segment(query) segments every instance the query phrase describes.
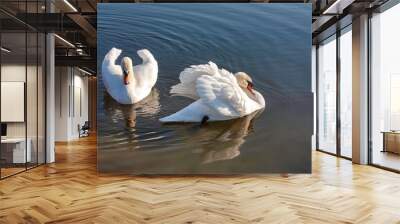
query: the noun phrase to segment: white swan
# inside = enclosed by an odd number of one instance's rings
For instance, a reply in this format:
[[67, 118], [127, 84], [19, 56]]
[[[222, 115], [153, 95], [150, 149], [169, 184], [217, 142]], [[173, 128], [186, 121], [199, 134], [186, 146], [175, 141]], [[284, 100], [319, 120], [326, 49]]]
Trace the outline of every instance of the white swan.
[[245, 72], [240, 72], [233, 74], [224, 69], [218, 69], [217, 65], [210, 61], [208, 64], [192, 66], [181, 72], [179, 77], [181, 82], [171, 88], [171, 94], [188, 97], [197, 100], [176, 113], [160, 119], [161, 122], [202, 122], [211, 121], [228, 120], [248, 115], [255, 111], [259, 110], [265, 107], [265, 101], [262, 95], [253, 89], [253, 84], [251, 79]]
[[122, 58], [121, 65], [115, 65], [116, 60], [121, 54], [122, 50], [113, 47], [105, 56], [102, 65], [102, 77], [104, 85], [108, 93], [117, 101], [122, 104], [132, 104], [140, 101], [150, 94], [152, 88], [155, 84], [157, 80], [158, 70], [158, 65], [150, 51], [146, 49], [138, 50], [137, 53], [142, 59], [142, 63], [133, 67], [132, 59], [128, 57]]

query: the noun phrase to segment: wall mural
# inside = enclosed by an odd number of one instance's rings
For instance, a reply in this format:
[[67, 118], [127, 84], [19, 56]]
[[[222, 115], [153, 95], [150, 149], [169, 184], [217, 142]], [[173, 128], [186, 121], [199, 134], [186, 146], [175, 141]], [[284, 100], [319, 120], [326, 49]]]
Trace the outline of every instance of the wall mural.
[[313, 124], [313, 99], [311, 91], [311, 4], [222, 4], [212, 3], [208, 4], [98, 4], [98, 71], [101, 71], [98, 78], [98, 171], [129, 174], [229, 174], [252, 173], [311, 173], [311, 140]]

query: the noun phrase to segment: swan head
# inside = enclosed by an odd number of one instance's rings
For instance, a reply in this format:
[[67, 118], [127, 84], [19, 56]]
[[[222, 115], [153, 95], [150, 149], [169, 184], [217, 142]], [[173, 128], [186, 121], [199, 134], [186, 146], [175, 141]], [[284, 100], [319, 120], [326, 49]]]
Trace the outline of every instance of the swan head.
[[121, 65], [123, 73], [123, 79], [124, 85], [127, 85], [132, 81], [133, 77], [133, 66], [132, 59], [128, 57], [124, 57], [121, 62]]
[[253, 95], [255, 95], [253, 88], [254, 86], [253, 82], [250, 76], [244, 72], [237, 72], [235, 75], [236, 78], [240, 87], [246, 90], [252, 94]]

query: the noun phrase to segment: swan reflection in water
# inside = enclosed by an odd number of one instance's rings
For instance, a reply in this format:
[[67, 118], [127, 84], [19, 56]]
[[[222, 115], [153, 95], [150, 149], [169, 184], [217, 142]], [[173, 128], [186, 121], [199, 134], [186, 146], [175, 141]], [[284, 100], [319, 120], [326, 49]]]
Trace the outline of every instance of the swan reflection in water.
[[200, 131], [203, 136], [209, 139], [207, 143], [203, 144], [201, 149], [202, 159], [202, 163], [210, 163], [223, 160], [229, 160], [234, 158], [240, 155], [240, 147], [245, 141], [247, 135], [254, 131], [253, 128], [253, 123], [256, 119], [263, 111], [257, 111], [244, 117], [229, 121], [222, 122], [219, 128], [218, 125], [220, 124], [215, 124], [215, 126], [211, 123], [210, 127], [206, 127]]
[[[158, 122], [158, 114], [161, 108], [159, 92], [157, 89], [153, 89], [149, 96], [137, 104], [131, 105], [121, 105], [106, 94], [104, 96], [104, 106], [106, 114], [116, 126], [119, 124], [125, 126], [125, 131], [129, 130], [130, 140], [130, 149], [134, 148], [136, 153], [146, 153], [146, 151], [139, 150], [145, 145], [150, 143], [156, 147], [152, 149], [148, 148], [148, 150], [156, 150], [158, 155], [153, 157], [147, 158], [148, 164], [161, 165], [165, 163], [171, 158], [180, 158], [179, 154], [184, 154], [183, 157], [189, 159], [187, 162], [196, 160], [203, 164], [208, 164], [219, 161], [234, 159], [240, 155], [240, 147], [247, 140], [245, 139], [253, 130], [253, 123], [264, 110], [257, 111], [244, 117], [227, 121], [211, 122], [204, 124], [173, 124], [163, 125], [159, 128], [171, 131], [173, 134], [166, 136], [161, 136], [156, 144], [149, 142], [143, 142], [138, 139], [141, 130], [140, 126], [136, 126], [136, 121], [137, 117], [143, 117], [152, 118]], [[168, 141], [175, 138], [180, 139], [176, 145], [169, 145]], [[150, 121], [142, 128], [151, 131], [152, 121]], [[114, 127], [120, 134], [122, 130], [117, 127]], [[173, 151], [165, 149], [170, 149], [174, 147]], [[129, 150], [129, 153], [134, 152]], [[128, 162], [133, 164], [133, 161]]]
[[149, 95], [146, 98], [135, 104], [128, 105], [120, 104], [116, 101], [109, 95], [106, 92], [104, 95], [104, 105], [105, 111], [108, 117], [110, 117], [113, 123], [118, 123], [122, 120], [126, 122], [126, 127], [132, 128], [136, 128], [136, 120], [138, 115], [145, 117], [154, 117], [160, 110], [161, 106], [159, 100], [159, 92], [157, 89], [153, 88]]
[[[190, 136], [185, 143], [186, 149], [189, 150], [194, 147], [196, 148], [190, 152], [199, 155], [203, 164], [207, 164], [213, 162], [232, 159], [240, 155], [240, 147], [245, 141], [246, 136], [253, 132], [253, 124], [256, 119], [264, 110], [260, 110], [241, 118], [226, 121], [212, 122], [195, 126], [191, 125], [188, 132], [184, 132]], [[166, 125], [169, 126], [176, 126], [177, 124], [173, 125]]]

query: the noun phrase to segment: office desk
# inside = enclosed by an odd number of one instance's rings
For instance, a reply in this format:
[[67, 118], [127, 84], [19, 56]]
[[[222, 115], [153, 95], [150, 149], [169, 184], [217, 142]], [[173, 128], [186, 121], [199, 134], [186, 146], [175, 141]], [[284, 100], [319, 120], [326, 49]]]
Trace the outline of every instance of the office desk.
[[[29, 137], [25, 143], [25, 139], [26, 138], [4, 138], [6, 139], [1, 139], [1, 145], [2, 155], [3, 159], [6, 159], [7, 162], [12, 163], [20, 163], [31, 162], [31, 140]], [[11, 159], [11, 155], [12, 153], [12, 161], [10, 161]], [[25, 149], [25, 145], [27, 145], [26, 150]], [[10, 158], [4, 158], [6, 157], [10, 157]], [[27, 141], [28, 144], [26, 144]]]

